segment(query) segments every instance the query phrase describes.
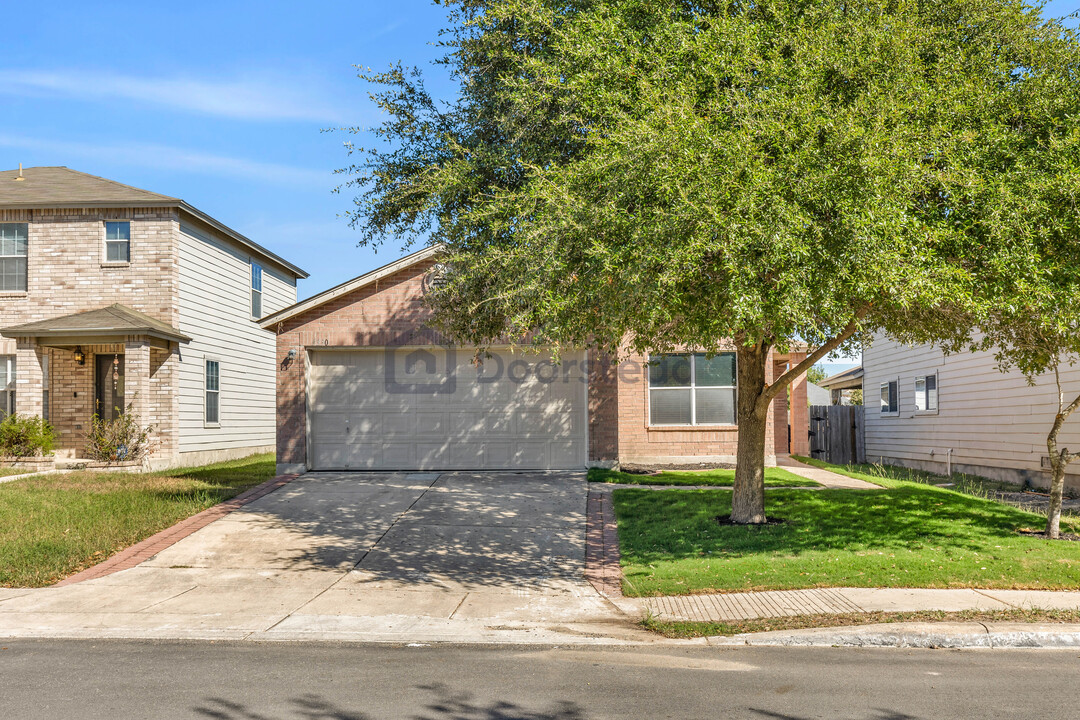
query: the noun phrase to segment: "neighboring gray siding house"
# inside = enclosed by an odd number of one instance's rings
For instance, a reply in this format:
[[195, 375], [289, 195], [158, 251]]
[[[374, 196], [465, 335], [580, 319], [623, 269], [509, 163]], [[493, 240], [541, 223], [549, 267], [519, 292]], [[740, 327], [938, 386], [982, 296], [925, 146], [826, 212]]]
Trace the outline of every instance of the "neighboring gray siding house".
[[[1053, 376], [1040, 376], [1032, 387], [1020, 372], [1000, 373], [992, 352], [969, 353], [947, 356], [933, 346], [907, 347], [879, 336], [863, 353], [866, 453], [868, 461], [901, 465], [943, 473], [951, 459], [952, 469], [1011, 482], [1028, 482], [1037, 487], [1047, 486], [1050, 477], [1042, 464], [1047, 456], [1046, 439], [1057, 409]], [[1080, 450], [1080, 419], [1068, 421], [1060, 439], [1061, 446]], [[1062, 381], [1067, 393], [1080, 394], [1080, 366], [1063, 370]], [[1080, 490], [1080, 476], [1069, 475], [1066, 487]]]
[[0, 415], [12, 412], [46, 416], [57, 430], [59, 457], [80, 458], [88, 422], [95, 413], [108, 417], [131, 406], [145, 424], [153, 424], [158, 447], [151, 461], [157, 467], [194, 464], [274, 449], [275, 438], [275, 338], [256, 321], [296, 302], [296, 282], [307, 273], [181, 200], [60, 167], [45, 167], [0, 172], [0, 391]]

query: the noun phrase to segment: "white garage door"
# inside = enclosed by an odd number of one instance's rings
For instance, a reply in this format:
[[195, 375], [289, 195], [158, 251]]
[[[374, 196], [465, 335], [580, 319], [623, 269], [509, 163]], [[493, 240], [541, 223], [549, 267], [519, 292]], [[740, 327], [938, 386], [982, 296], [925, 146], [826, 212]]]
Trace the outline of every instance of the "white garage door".
[[541, 356], [496, 350], [477, 367], [472, 363], [473, 353], [435, 348], [401, 349], [315, 350], [309, 353], [309, 432], [312, 469], [569, 469], [585, 467], [587, 448], [587, 376], [583, 353], [565, 356], [558, 366]]

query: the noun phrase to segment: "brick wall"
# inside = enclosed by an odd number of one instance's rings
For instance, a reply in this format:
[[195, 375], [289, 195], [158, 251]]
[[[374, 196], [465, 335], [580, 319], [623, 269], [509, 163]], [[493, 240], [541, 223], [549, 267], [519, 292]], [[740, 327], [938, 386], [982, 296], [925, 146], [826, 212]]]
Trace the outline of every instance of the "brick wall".
[[[28, 224], [28, 288], [26, 293], [0, 293], [0, 327], [22, 324], [121, 303], [177, 327], [179, 316], [178, 279], [178, 216], [175, 208], [145, 208], [141, 209], [76, 209], [0, 211], [0, 222], [24, 222]], [[77, 365], [70, 350], [58, 348], [29, 349], [24, 342], [18, 352], [17, 400], [22, 412], [41, 412], [41, 367], [34, 368], [44, 354], [50, 358], [50, 419], [57, 431], [61, 455], [72, 455], [83, 447], [83, 435], [94, 408], [94, 353], [124, 353], [124, 346], [82, 346], [87, 358], [84, 366]], [[149, 383], [143, 389], [143, 423], [155, 425], [161, 455], [172, 455], [176, 446], [176, 355], [153, 348], [146, 359], [143, 338], [127, 338], [132, 348], [151, 372]], [[108, 220], [131, 220], [131, 263], [104, 263], [104, 222]], [[17, 341], [0, 336], [0, 354], [16, 354]]]
[[[424, 261], [358, 290], [340, 297], [280, 324], [277, 330], [277, 459], [279, 463], [306, 463], [306, 348], [310, 346], [347, 346], [426, 345], [443, 343], [442, 339], [422, 326], [431, 314], [422, 304], [422, 277], [433, 263]], [[296, 356], [290, 360], [287, 353], [295, 349]]]
[[[712, 461], [735, 462], [738, 442], [738, 431], [736, 426], [680, 427], [649, 426], [648, 403], [648, 376], [647, 357], [636, 353], [627, 352], [618, 369], [618, 457], [622, 463], [648, 463], [692, 461], [696, 458], [708, 458]], [[775, 435], [777, 430], [774, 418], [779, 416], [775, 402], [767, 419], [766, 452], [776, 447]], [[774, 378], [773, 362], [768, 362], [767, 382]]]
[[[310, 347], [384, 346], [388, 344], [417, 345], [442, 344], [443, 339], [422, 328], [430, 315], [422, 300], [422, 277], [432, 263], [423, 262], [285, 321], [277, 326], [277, 397], [278, 417], [277, 440], [278, 463], [287, 464], [306, 464], [306, 349]], [[628, 458], [735, 457], [738, 435], [736, 428], [649, 428], [647, 421], [647, 370], [642, 356], [632, 356], [617, 366], [603, 353], [589, 351], [589, 461], [602, 462]], [[774, 448], [774, 412], [769, 413], [767, 447]], [[292, 360], [287, 356], [290, 351], [296, 351]], [[770, 363], [770, 381], [774, 372]]]

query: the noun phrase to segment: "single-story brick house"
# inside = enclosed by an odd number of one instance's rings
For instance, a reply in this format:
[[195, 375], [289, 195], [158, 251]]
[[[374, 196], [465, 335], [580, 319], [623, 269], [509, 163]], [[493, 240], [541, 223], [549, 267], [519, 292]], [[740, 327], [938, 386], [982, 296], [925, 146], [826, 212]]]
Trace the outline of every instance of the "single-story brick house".
[[[708, 357], [690, 352], [648, 358], [631, 354], [616, 366], [595, 350], [563, 353], [560, 360], [508, 348], [494, 348], [477, 363], [474, 349], [452, 347], [424, 323], [431, 317], [422, 300], [426, 285], [432, 279], [436, 250], [429, 247], [261, 319], [261, 326], [277, 334], [277, 455], [279, 471], [386, 469], [568, 469], [636, 463], [734, 462], [736, 449], [734, 352]], [[777, 398], [768, 422], [770, 463], [779, 454], [807, 452], [805, 377], [792, 386], [791, 440], [786, 397]], [[770, 366], [774, 377], [806, 354], [776, 355]]]

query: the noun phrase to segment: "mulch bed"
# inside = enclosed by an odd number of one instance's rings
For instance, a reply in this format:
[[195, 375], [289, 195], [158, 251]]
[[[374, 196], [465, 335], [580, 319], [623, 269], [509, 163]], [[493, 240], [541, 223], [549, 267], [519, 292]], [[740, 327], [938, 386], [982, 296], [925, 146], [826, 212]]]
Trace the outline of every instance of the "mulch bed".
[[735, 464], [715, 463], [686, 463], [678, 464], [674, 463], [672, 464], [660, 464], [640, 465], [632, 464], [620, 465], [619, 470], [628, 474], [647, 475], [653, 475], [665, 471], [704, 471], [722, 469], [735, 469]]

